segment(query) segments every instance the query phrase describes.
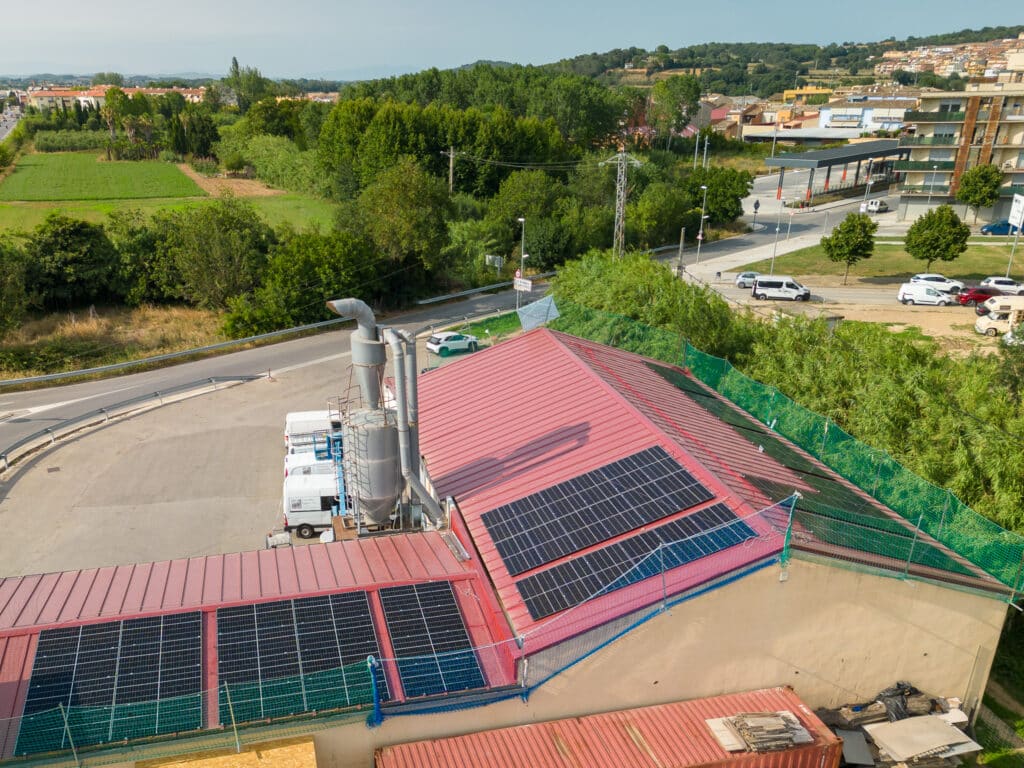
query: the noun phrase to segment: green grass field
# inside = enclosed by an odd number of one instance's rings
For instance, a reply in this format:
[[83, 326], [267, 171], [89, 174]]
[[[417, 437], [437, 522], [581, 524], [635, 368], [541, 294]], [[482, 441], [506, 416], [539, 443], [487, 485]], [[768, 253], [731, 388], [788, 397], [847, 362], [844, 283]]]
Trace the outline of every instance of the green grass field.
[[0, 201], [54, 201], [109, 200], [198, 197], [206, 195], [196, 184], [172, 164], [159, 161], [130, 162], [101, 160], [102, 156], [94, 153], [56, 153], [52, 154], [29, 154], [20, 158], [14, 170], [0, 185]]
[[[67, 216], [95, 223], [104, 223], [108, 215], [115, 210], [136, 209], [148, 214], [160, 209], [181, 208], [202, 204], [203, 200], [192, 200], [177, 198], [155, 198], [136, 200], [99, 200], [43, 202], [0, 202], [0, 232], [29, 232], [44, 220], [49, 213], [56, 211]], [[270, 225], [275, 227], [287, 222], [299, 231], [313, 224], [327, 230], [333, 225], [335, 205], [329, 201], [295, 194], [285, 194], [265, 197], [243, 198], [256, 208]]]
[[[988, 276], [1005, 274], [1010, 250], [1003, 237], [990, 244], [971, 244], [965, 253], [952, 262], [932, 262], [931, 269], [952, 278], [975, 282]], [[926, 271], [926, 262], [912, 258], [900, 245], [876, 245], [874, 255], [850, 268], [850, 281], [889, 282], [903, 279], [917, 273]], [[845, 264], [830, 262], [820, 244], [776, 257], [774, 270], [776, 274], [807, 275], [843, 275]], [[1024, 246], [1016, 254], [1011, 276], [1019, 280], [1024, 279]], [[770, 260], [762, 260], [734, 270], [751, 270], [767, 272], [770, 266]]]

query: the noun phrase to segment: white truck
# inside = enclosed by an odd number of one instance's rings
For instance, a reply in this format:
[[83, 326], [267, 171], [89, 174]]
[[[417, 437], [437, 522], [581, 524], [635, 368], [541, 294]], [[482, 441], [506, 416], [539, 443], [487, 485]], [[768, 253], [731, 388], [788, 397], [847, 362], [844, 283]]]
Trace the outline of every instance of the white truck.
[[322, 459], [317, 457], [316, 453], [311, 452], [292, 453], [286, 454], [284, 460], [284, 473], [285, 477], [295, 474], [307, 475], [316, 474], [324, 474], [334, 476], [337, 470], [337, 466], [332, 458]]
[[332, 528], [332, 518], [345, 513], [346, 505], [338, 493], [338, 477], [333, 474], [290, 474], [283, 481], [283, 499], [284, 531], [289, 532], [294, 531], [298, 537], [307, 539], [313, 537], [317, 531]]
[[284, 438], [285, 442], [286, 453], [321, 452], [326, 451], [327, 435], [334, 431], [340, 430], [341, 426], [340, 422], [333, 421], [332, 413], [327, 410], [313, 411], [291, 412], [286, 415]]
[[975, 324], [975, 332], [992, 337], [1009, 332], [1024, 322], [1024, 296], [994, 296], [984, 302], [984, 306], [988, 308], [989, 312], [979, 317]]

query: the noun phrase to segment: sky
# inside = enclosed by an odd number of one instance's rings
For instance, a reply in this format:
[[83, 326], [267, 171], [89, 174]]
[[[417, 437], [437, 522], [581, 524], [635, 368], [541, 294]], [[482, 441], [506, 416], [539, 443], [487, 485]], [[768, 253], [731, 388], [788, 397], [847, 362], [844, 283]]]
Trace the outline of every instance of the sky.
[[0, 40], [0, 75], [89, 74], [102, 71], [149, 75], [188, 73], [224, 76], [233, 57], [273, 78], [365, 79], [433, 68], [445, 69], [484, 60], [542, 65], [581, 54], [634, 46], [651, 50], [662, 44], [674, 49], [702, 42], [860, 42], [1024, 23], [1024, 9], [1019, 0], [809, 0], [647, 0], [613, 3], [608, 0], [518, 0], [503, 3], [475, 0], [182, 0], [156, 3], [121, 0], [49, 0], [44, 4], [9, 2], [2, 16], [5, 33]]

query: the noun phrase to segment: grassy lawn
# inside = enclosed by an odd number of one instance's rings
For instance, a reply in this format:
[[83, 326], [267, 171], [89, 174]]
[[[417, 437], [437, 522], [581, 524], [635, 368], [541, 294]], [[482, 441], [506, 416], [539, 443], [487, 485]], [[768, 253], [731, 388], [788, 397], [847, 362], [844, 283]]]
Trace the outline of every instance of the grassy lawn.
[[[30, 231], [43, 221], [50, 212], [57, 211], [67, 216], [95, 223], [104, 223], [108, 215], [115, 210], [137, 209], [147, 213], [169, 208], [180, 208], [202, 204], [203, 200], [193, 200], [177, 198], [153, 198], [132, 200], [104, 200], [45, 202], [0, 202], [0, 232], [13, 232]], [[335, 205], [328, 201], [296, 194], [284, 194], [274, 196], [246, 198], [264, 217], [269, 224], [275, 227], [288, 221], [298, 231], [315, 224], [329, 230], [333, 222]]]
[[197, 197], [206, 195], [196, 184], [172, 164], [158, 161], [131, 162], [127, 161], [106, 161], [94, 153], [65, 153], [43, 154], [36, 153], [22, 157], [14, 170], [0, 185], [0, 201], [53, 201], [108, 200]]
[[[1004, 239], [990, 244], [969, 245], [967, 251], [953, 262], [933, 262], [932, 271], [954, 278], [975, 283], [989, 275], [1004, 275], [1010, 251]], [[900, 280], [926, 270], [925, 262], [912, 258], [898, 245], [876, 245], [873, 256], [851, 267], [850, 274], [851, 282], [859, 279], [870, 282], [888, 282]], [[775, 273], [799, 275], [843, 275], [845, 264], [830, 262], [820, 244], [776, 257]], [[1024, 276], [1024, 247], [1015, 256], [1016, 265], [1011, 276], [1020, 279]], [[767, 272], [771, 261], [767, 259], [739, 267], [734, 271], [751, 270]]]

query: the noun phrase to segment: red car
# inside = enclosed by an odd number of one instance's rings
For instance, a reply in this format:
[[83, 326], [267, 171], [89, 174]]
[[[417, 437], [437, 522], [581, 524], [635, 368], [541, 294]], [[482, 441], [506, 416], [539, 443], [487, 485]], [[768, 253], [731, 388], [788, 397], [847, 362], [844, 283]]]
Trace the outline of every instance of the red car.
[[996, 288], [986, 286], [966, 288], [958, 294], [958, 300], [961, 305], [973, 307], [974, 306], [983, 304], [986, 300], [992, 296], [1004, 295], [1003, 291]]

